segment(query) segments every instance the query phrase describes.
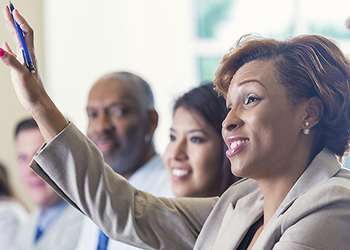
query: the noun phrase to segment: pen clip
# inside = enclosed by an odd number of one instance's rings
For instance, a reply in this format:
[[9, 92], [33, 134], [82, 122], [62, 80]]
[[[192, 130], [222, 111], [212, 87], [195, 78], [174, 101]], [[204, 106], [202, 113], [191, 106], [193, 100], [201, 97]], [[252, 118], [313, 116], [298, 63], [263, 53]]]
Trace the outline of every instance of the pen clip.
[[25, 55], [23, 48], [22, 49], [22, 54], [26, 67], [29, 68], [29, 66], [26, 58]]

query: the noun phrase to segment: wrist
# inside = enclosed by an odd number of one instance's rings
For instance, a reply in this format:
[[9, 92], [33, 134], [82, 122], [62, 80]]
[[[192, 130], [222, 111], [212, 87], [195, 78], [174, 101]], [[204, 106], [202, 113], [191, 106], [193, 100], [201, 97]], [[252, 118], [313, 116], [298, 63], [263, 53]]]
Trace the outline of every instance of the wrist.
[[68, 122], [50, 98], [46, 95], [37, 104], [32, 107], [29, 111], [31, 115], [37, 123], [42, 134], [46, 142], [48, 143], [68, 125]]

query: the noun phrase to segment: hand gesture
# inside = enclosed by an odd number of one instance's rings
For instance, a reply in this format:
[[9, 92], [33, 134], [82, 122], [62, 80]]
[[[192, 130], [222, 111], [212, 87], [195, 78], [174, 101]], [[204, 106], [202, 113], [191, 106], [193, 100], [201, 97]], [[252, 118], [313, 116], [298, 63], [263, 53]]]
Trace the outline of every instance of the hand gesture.
[[25, 109], [29, 111], [29, 112], [37, 122], [44, 137], [47, 142], [51, 140], [55, 136], [67, 125], [67, 121], [54, 104], [47, 93], [45, 89], [40, 76], [34, 49], [34, 33], [32, 29], [23, 17], [19, 13], [16, 9], [13, 12], [13, 16], [22, 29], [25, 40], [30, 54], [37, 72], [32, 74], [25, 65], [22, 54], [22, 46], [18, 36], [17, 31], [10, 11], [8, 6], [4, 8], [3, 13], [6, 23], [7, 28], [12, 36], [17, 48], [17, 57], [11, 50], [7, 42], [3, 43], [3, 49], [0, 48], [0, 56], [2, 61], [11, 68], [11, 79], [18, 98]]

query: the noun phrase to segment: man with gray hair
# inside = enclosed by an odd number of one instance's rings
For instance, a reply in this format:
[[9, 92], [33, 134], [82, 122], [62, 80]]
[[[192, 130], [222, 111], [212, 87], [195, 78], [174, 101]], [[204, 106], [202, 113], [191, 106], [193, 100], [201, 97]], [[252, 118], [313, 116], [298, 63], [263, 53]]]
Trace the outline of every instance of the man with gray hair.
[[[138, 189], [149, 192], [157, 196], [172, 197], [171, 185], [160, 155], [156, 153], [153, 138], [158, 122], [158, 115], [154, 107], [154, 101], [152, 91], [149, 85], [140, 77], [127, 72], [115, 72], [101, 77], [92, 87], [88, 96], [87, 113], [89, 122], [87, 131], [87, 135], [97, 146], [102, 152], [105, 162], [111, 166], [114, 171], [124, 176], [133, 185]], [[78, 245], [77, 250], [90, 250], [115, 249], [122, 250], [139, 249], [116, 241], [110, 240], [93, 224], [90, 219], [86, 218], [83, 222], [82, 229]]]

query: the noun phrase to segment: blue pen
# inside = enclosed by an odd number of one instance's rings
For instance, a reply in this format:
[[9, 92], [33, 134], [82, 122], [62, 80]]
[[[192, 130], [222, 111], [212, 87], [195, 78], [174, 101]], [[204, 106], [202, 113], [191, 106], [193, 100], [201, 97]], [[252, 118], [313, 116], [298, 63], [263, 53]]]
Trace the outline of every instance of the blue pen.
[[18, 35], [22, 46], [22, 50], [23, 56], [26, 66], [30, 71], [33, 75], [36, 71], [36, 70], [34, 66], [30, 55], [28, 49], [26, 42], [23, 35], [23, 31], [21, 29], [19, 25], [16, 21], [13, 16], [13, 13], [14, 7], [10, 0], [9, 2], [9, 5], [12, 17], [17, 30]]

